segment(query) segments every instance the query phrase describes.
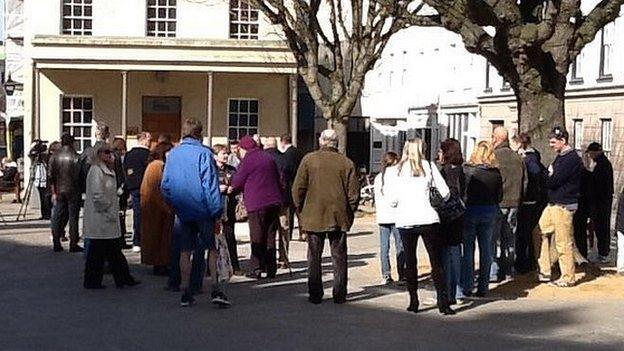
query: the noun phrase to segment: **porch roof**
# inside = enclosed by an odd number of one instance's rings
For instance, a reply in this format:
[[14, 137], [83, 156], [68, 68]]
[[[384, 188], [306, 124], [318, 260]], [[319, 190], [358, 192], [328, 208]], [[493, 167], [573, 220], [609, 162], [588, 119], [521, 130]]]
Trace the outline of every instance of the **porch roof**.
[[35, 36], [32, 40], [32, 58], [37, 68], [46, 69], [111, 70], [134, 71], [175, 71], [263, 73], [276, 73], [289, 74], [296, 73], [296, 63], [288, 47], [281, 41], [208, 40], [204, 39], [110, 37], [48, 36]]

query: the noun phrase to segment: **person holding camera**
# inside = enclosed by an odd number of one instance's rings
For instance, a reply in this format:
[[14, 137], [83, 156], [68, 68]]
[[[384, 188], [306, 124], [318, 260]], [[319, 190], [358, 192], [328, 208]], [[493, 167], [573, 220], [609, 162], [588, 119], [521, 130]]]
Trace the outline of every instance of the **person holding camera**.
[[41, 215], [40, 219], [47, 220], [51, 219], [51, 197], [50, 188], [47, 179], [47, 164], [49, 155], [47, 149], [46, 142], [39, 139], [34, 140], [29, 153], [33, 166], [33, 175], [32, 173], [33, 186], [36, 187], [39, 194]]

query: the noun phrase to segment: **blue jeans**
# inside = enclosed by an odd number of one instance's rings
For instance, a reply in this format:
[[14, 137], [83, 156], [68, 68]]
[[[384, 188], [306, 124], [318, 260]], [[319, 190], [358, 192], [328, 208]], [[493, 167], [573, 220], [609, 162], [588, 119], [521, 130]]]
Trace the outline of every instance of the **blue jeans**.
[[455, 245], [453, 246], [446, 246], [443, 251], [443, 258], [447, 292], [450, 301], [454, 301], [457, 298], [464, 298], [463, 293], [460, 287], [461, 263], [462, 256], [461, 249], [461, 245]]
[[[184, 246], [188, 245], [187, 239], [193, 231], [197, 236], [197, 240], [193, 250], [190, 286], [191, 291], [196, 292], [202, 288], [204, 275], [206, 271], [206, 249], [215, 247], [214, 238], [214, 223], [211, 221], [189, 222], [183, 222], [176, 215], [173, 229], [171, 266], [168, 283], [169, 287], [179, 287], [181, 283], [180, 260], [181, 253]], [[210, 242], [211, 237], [213, 242]]]
[[495, 226], [495, 221], [498, 216], [498, 212], [491, 212], [472, 214], [467, 210], [464, 221], [464, 229], [463, 236], [464, 250], [461, 263], [461, 285], [463, 292], [466, 296], [471, 296], [474, 283], [474, 263], [475, 241], [478, 241], [479, 249], [479, 268], [478, 291], [481, 294], [486, 294], [489, 290], [489, 280], [492, 261], [492, 236]]
[[380, 238], [380, 246], [381, 272], [383, 278], [391, 278], [391, 266], [389, 257], [390, 245], [390, 236], [394, 237], [396, 253], [397, 269], [400, 281], [404, 276], [405, 262], [405, 257], [403, 245], [398, 229], [396, 228], [394, 224], [379, 224]]
[[141, 222], [141, 209], [140, 190], [134, 190], [130, 192], [132, 200], [133, 218], [133, 237], [132, 241], [134, 246], [140, 246], [141, 238], [140, 234]]
[[501, 208], [500, 213], [496, 218], [492, 241], [492, 253], [494, 257], [492, 264], [490, 276], [490, 281], [499, 281], [504, 280], [506, 276], [513, 276], [514, 272], [516, 235], [517, 223], [517, 218], [518, 208]]

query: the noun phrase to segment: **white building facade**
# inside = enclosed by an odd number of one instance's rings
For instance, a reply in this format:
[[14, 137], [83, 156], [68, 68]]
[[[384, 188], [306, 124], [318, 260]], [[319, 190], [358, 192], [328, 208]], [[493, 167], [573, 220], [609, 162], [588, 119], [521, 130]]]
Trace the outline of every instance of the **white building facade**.
[[171, 134], [175, 141], [179, 136], [183, 118], [196, 118], [204, 123], [205, 143], [227, 142], [248, 134], [279, 135], [296, 131], [297, 94], [296, 65], [290, 52], [279, 36], [279, 31], [243, 0], [191, 0], [32, 0], [24, 2], [24, 129], [28, 139], [58, 140], [63, 131], [76, 136], [78, 152], [92, 144], [96, 122], [108, 123], [113, 135], [126, 138], [131, 146], [140, 131], [151, 131], [154, 135]]
[[382, 155], [387, 151], [394, 151], [400, 154], [405, 140], [415, 136], [423, 138], [429, 146], [426, 151], [430, 159], [435, 158], [441, 141], [450, 137], [460, 140], [465, 155], [470, 153], [479, 135], [479, 127], [477, 97], [481, 77], [479, 68], [485, 61], [478, 56], [470, 55], [464, 48], [460, 37], [441, 28], [422, 28], [414, 27], [400, 32], [392, 38], [374, 70], [368, 74], [362, 97], [362, 115], [371, 118], [371, 170], [377, 173]]

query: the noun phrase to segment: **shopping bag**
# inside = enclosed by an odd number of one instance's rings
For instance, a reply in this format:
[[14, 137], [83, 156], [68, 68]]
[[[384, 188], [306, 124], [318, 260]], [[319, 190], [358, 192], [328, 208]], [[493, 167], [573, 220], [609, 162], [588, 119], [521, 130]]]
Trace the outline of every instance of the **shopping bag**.
[[216, 237], [216, 245], [218, 253], [217, 264], [217, 273], [218, 281], [222, 283], [224, 282], [228, 282], [233, 275], [233, 269], [230, 258], [228, 248], [227, 242], [224, 234], [217, 234]]

